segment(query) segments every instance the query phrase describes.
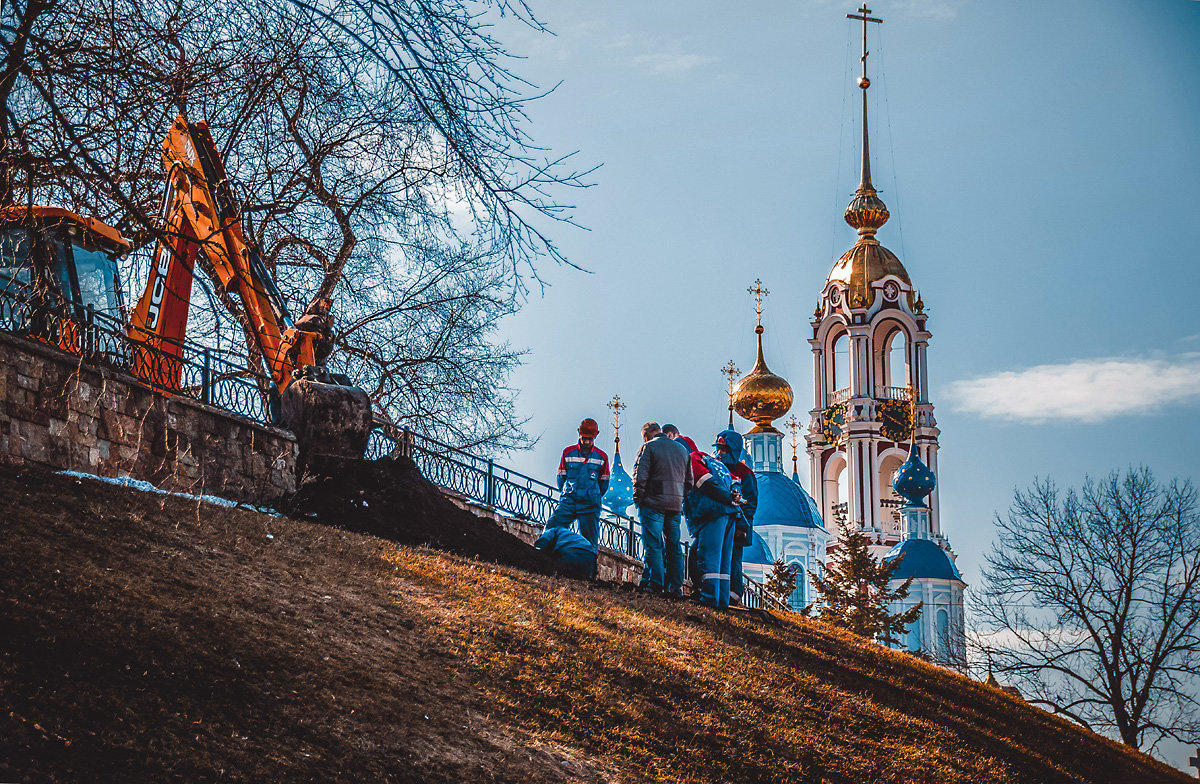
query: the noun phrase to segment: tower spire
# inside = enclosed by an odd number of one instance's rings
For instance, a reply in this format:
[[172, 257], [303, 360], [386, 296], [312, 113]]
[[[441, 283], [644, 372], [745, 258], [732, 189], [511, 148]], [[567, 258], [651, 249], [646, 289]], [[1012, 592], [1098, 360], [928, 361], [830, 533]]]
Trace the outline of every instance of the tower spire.
[[620, 419], [621, 411], [628, 407], [627, 405], [621, 402], [619, 395], [614, 395], [612, 400], [606, 404], [614, 414], [614, 430], [615, 434], [614, 443], [614, 454], [619, 454], [619, 437]]
[[862, 91], [862, 158], [860, 182], [854, 198], [847, 208], [845, 215], [846, 222], [857, 230], [861, 236], [870, 238], [889, 219], [889, 214], [883, 202], [879, 199], [871, 181], [868, 126], [867, 93], [871, 83], [867, 75], [867, 60], [869, 53], [867, 46], [867, 22], [882, 23], [882, 19], [870, 17], [871, 10], [864, 3], [858, 10], [860, 14], [848, 14], [847, 19], [862, 20], [863, 33], [862, 54], [861, 59], [862, 73], [858, 80], [858, 84]]
[[734, 424], [733, 420], [734, 410], [734, 386], [735, 380], [741, 371], [735, 365], [733, 359], [731, 359], [720, 371], [728, 377], [729, 419], [729, 428], [733, 429]]

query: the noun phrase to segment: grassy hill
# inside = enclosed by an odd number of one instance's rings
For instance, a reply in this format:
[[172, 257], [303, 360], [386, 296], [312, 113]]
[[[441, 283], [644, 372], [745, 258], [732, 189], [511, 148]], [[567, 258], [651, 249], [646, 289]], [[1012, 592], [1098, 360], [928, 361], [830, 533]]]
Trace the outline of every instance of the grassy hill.
[[237, 510], [37, 471], [0, 467], [0, 781], [11, 781], [818, 782], [1184, 782], [1189, 776], [1037, 710], [996, 690], [802, 619], [716, 612], [368, 536], [312, 522]]

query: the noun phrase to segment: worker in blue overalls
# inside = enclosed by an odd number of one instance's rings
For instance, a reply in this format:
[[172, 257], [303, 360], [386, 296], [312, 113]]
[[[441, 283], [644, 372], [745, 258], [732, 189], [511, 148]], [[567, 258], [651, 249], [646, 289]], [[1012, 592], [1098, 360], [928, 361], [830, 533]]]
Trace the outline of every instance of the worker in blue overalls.
[[568, 528], [577, 520], [579, 532], [598, 553], [599, 525], [602, 498], [609, 486], [610, 474], [608, 456], [593, 444], [598, 433], [598, 425], [594, 419], [588, 418], [582, 421], [578, 429], [578, 442], [569, 446], [563, 451], [558, 470], [557, 482], [561, 495], [557, 508], [546, 524], [546, 528]]

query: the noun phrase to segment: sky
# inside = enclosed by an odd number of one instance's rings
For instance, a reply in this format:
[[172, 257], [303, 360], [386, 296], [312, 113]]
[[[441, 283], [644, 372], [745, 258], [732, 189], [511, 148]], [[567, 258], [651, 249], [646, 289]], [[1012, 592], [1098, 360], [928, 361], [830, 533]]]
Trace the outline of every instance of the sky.
[[[893, 217], [878, 238], [902, 259], [929, 312], [931, 397], [941, 432], [939, 462], [941, 521], [968, 586], [980, 584], [979, 567], [1015, 489], [1047, 476], [1065, 487], [1144, 463], [1161, 479], [1200, 476], [1200, 228], [1196, 189], [1200, 165], [1200, 3], [1195, 0], [1059, 0], [881, 0], [869, 6], [884, 22], [869, 30], [872, 175]], [[730, 358], [745, 373], [754, 363], [754, 297], [746, 291], [759, 278], [771, 293], [764, 302], [765, 360], [796, 392], [792, 411], [805, 422], [812, 406], [811, 314], [833, 263], [856, 239], [841, 217], [857, 185], [860, 149], [858, 70], [861, 24], [845, 19], [857, 2], [759, 0], [753, 3], [555, 0], [531, 6], [554, 36], [502, 23], [495, 34], [516, 55], [513, 71], [552, 93], [528, 105], [532, 138], [557, 154], [577, 150], [577, 166], [599, 165], [591, 189], [565, 194], [584, 230], [564, 225], [547, 227], [564, 254], [587, 273], [546, 262], [539, 269], [548, 285], [501, 325], [501, 337], [529, 352], [511, 380], [536, 445], [501, 462], [548, 482], [583, 416], [601, 422], [600, 446], [612, 452], [612, 418], [605, 404], [617, 393], [628, 406], [622, 421], [623, 457], [631, 468], [642, 421], [673, 422], [704, 445], [727, 423], [726, 381], [719, 370]], [[801, 435], [799, 476], [810, 490]]]

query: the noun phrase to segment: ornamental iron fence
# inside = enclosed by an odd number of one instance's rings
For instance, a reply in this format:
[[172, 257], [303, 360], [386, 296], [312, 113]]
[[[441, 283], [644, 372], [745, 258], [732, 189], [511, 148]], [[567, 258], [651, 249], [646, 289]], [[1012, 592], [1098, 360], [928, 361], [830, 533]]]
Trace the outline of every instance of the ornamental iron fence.
[[[191, 398], [260, 423], [278, 424], [278, 393], [272, 379], [240, 366], [235, 355], [183, 341], [171, 341], [167, 350], [130, 337], [123, 322], [88, 306], [60, 306], [39, 302], [26, 291], [0, 288], [0, 330], [73, 353], [87, 363], [129, 373], [158, 392]], [[435, 484], [515, 518], [544, 526], [559, 502], [559, 489], [474, 454], [409, 431], [379, 426], [371, 432], [365, 457], [373, 460], [396, 451], [412, 458], [426, 478]], [[599, 523], [599, 544], [645, 562], [639, 526], [631, 517], [603, 508]], [[747, 578], [743, 605], [755, 608], [790, 609], [767, 595], [761, 585]], [[686, 562], [689, 550], [685, 542], [683, 554]]]
[[0, 330], [49, 345], [77, 355], [86, 362], [132, 374], [141, 382], [160, 392], [192, 398], [260, 423], [273, 424], [277, 422], [277, 395], [272, 379], [241, 366], [236, 355], [182, 341], [170, 341], [165, 349], [130, 337], [123, 322], [90, 306], [64, 306], [40, 303], [26, 291], [0, 288]]
[[[424, 476], [432, 482], [485, 506], [542, 527], [553, 513], [561, 496], [557, 488], [500, 465], [493, 460], [480, 457], [409, 430], [380, 425], [372, 431], [367, 448], [367, 459], [376, 459], [395, 453], [410, 457]], [[639, 524], [629, 517], [604, 507], [601, 514], [599, 528], [600, 545], [625, 554], [644, 563], [644, 551]], [[742, 605], [749, 608], [791, 611], [790, 606], [770, 596], [760, 583], [745, 577]], [[690, 554], [690, 544], [685, 542], [682, 554], [686, 565]]]

